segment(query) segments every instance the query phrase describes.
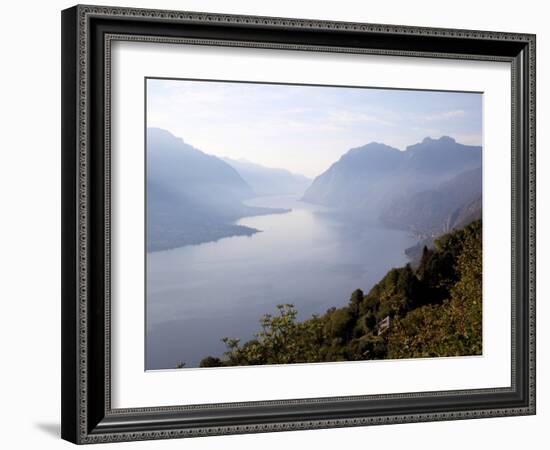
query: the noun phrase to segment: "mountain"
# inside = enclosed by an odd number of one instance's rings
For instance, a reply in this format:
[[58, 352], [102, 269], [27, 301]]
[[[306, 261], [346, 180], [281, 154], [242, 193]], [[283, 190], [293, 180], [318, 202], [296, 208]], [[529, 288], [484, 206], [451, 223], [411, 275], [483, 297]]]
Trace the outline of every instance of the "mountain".
[[304, 194], [303, 200], [312, 203], [317, 203], [342, 209], [365, 208], [365, 198], [373, 204], [378, 202], [389, 177], [393, 177], [402, 159], [402, 152], [389, 146], [378, 143], [371, 143], [361, 147], [352, 149], [345, 154], [326, 171], [314, 179], [311, 185]]
[[438, 139], [433, 139], [427, 136], [422, 142], [407, 147], [403, 155], [405, 160], [402, 169], [405, 172], [413, 173], [417, 175], [431, 176], [438, 175], [443, 176], [454, 175], [469, 169], [477, 168], [481, 166], [481, 147], [465, 145], [456, 142], [452, 137], [443, 136]]
[[251, 235], [259, 230], [233, 224], [240, 218], [254, 215], [285, 212], [288, 210], [245, 206], [243, 201], [255, 195], [253, 190], [231, 166], [219, 158], [205, 153], [191, 146], [169, 132], [158, 128], [147, 128], [147, 251], [153, 251], [212, 241], [228, 236], [241, 235]]
[[302, 175], [292, 173], [284, 169], [274, 168], [270, 168], [241, 159], [237, 160], [228, 158], [223, 158], [223, 160], [235, 169], [249, 186], [251, 186], [255, 194], [259, 196], [275, 195], [296, 194], [301, 195], [311, 183], [310, 179]]
[[219, 158], [205, 153], [187, 144], [181, 139], [176, 137], [169, 132], [158, 128], [148, 128], [147, 133], [147, 178], [168, 188], [173, 192], [196, 200], [203, 204], [208, 204], [217, 208], [232, 207], [236, 203], [254, 195], [253, 190], [232, 167]]
[[431, 189], [413, 193], [407, 193], [388, 203], [381, 213], [381, 219], [386, 225], [411, 230], [421, 235], [434, 236], [457, 227], [470, 218], [468, 223], [480, 217], [481, 208], [482, 174], [481, 167], [463, 172]]
[[426, 138], [421, 142], [407, 147], [404, 151], [379, 143], [372, 143], [350, 150], [322, 174], [318, 176], [304, 194], [303, 200], [332, 207], [346, 213], [365, 218], [378, 219], [391, 203], [397, 199], [417, 193], [430, 191], [464, 172], [481, 167], [481, 147], [464, 145], [456, 142], [453, 138], [445, 136], [438, 139]]
[[[442, 229], [447, 232], [453, 230], [460, 230], [472, 223], [482, 220], [482, 197], [480, 192], [478, 197], [473, 200], [462, 205], [446, 217]], [[437, 231], [432, 230], [432, 234], [424, 234], [425, 237], [413, 246], [405, 249], [405, 253], [408, 257], [412, 266], [417, 268], [421, 260], [424, 252], [424, 248], [434, 250], [434, 241], [437, 235]]]
[[463, 205], [452, 213], [449, 217], [446, 226], [446, 230], [456, 229], [460, 229], [464, 227], [473, 221], [482, 219], [482, 197], [480, 193], [475, 199]]

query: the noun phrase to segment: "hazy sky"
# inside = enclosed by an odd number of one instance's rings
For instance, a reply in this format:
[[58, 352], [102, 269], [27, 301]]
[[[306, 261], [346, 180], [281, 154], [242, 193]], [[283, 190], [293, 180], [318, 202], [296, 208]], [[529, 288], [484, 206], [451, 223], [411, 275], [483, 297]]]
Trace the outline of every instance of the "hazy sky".
[[280, 167], [312, 177], [320, 174], [348, 150], [374, 141], [384, 143], [402, 150], [428, 136], [434, 138], [446, 135], [453, 137], [462, 144], [482, 145], [482, 94], [353, 88], [301, 86], [149, 79], [147, 83], [147, 125], [166, 129], [189, 144], [207, 153], [238, 159], [242, 158], [270, 167]]

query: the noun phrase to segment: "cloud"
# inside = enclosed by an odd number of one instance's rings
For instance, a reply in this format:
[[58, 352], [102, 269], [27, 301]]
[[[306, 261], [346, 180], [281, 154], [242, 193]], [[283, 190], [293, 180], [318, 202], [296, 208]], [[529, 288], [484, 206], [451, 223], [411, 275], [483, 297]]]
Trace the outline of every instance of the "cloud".
[[453, 119], [462, 118], [466, 116], [466, 112], [461, 109], [457, 109], [459, 110], [452, 110], [426, 116], [424, 116], [424, 120], [427, 121], [434, 121], [449, 120]]
[[370, 123], [389, 126], [393, 125], [393, 123], [389, 121], [385, 120], [373, 115], [362, 113], [353, 112], [347, 111], [330, 111], [328, 114], [330, 122], [331, 121], [343, 123]]
[[294, 107], [296, 108], [290, 108], [281, 110], [280, 113], [285, 114], [297, 114], [310, 113], [312, 110], [312, 108], [298, 107]]

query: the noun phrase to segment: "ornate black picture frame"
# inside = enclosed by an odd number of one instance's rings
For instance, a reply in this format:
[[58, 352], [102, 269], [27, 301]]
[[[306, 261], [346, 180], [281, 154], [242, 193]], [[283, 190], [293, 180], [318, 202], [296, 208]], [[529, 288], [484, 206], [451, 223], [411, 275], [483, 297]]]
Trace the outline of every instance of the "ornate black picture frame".
[[[62, 437], [76, 444], [323, 428], [535, 414], [535, 35], [525, 34], [244, 16], [90, 6], [76, 6], [62, 12]], [[111, 408], [110, 236], [110, 45], [116, 40], [247, 47], [325, 52], [335, 52], [510, 62], [512, 69], [512, 193], [512, 357], [511, 386], [484, 389], [300, 399], [125, 409]]]

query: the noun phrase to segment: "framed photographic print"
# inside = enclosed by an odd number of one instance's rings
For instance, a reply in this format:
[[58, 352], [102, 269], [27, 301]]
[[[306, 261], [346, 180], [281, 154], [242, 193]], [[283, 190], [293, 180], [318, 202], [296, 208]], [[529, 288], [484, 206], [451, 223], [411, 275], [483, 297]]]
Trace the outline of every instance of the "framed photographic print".
[[76, 444], [535, 414], [535, 35], [91, 6], [76, 6], [62, 12], [62, 259], [62, 437]]

